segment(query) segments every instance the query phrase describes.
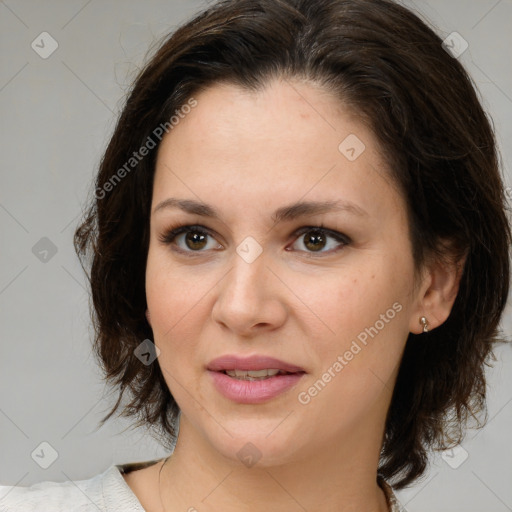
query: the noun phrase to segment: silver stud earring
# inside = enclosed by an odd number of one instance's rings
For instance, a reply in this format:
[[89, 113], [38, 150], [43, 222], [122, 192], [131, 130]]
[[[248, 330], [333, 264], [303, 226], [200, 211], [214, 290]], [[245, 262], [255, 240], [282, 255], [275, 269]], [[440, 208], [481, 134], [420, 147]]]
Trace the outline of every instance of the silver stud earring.
[[429, 332], [428, 326], [428, 322], [426, 318], [427, 317], [422, 316], [419, 320], [420, 323], [423, 327], [423, 333], [425, 333]]

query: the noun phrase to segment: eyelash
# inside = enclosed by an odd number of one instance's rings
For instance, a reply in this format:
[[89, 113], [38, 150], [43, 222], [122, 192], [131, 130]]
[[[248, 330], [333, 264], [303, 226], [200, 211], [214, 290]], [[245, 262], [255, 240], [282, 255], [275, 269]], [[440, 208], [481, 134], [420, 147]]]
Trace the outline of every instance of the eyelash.
[[[293, 235], [295, 237], [294, 241], [302, 235], [309, 232], [318, 232], [334, 239], [342, 245], [333, 250], [316, 252], [314, 251], [305, 251], [299, 250], [299, 252], [303, 252], [309, 255], [316, 256], [328, 255], [338, 251], [352, 243], [350, 238], [342, 233], [326, 228], [322, 225], [318, 226], [304, 226], [295, 231]], [[214, 238], [211, 231], [204, 227], [199, 225], [177, 225], [179, 226], [169, 228], [166, 232], [159, 236], [159, 241], [167, 245], [172, 245], [175, 238], [182, 233], [194, 232]], [[205, 251], [201, 250], [194, 251], [182, 249], [176, 246], [173, 250], [179, 252], [188, 256], [193, 257]]]

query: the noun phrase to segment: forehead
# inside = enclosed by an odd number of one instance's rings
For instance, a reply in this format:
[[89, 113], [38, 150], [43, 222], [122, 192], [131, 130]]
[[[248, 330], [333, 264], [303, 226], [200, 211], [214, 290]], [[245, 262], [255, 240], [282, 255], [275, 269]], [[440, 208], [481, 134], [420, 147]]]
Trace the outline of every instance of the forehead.
[[197, 104], [163, 139], [158, 151], [153, 198], [153, 205], [165, 199], [170, 194], [193, 199], [207, 198], [244, 202], [247, 208], [269, 206], [273, 198], [288, 203], [303, 197], [309, 200], [332, 200], [345, 199], [374, 209], [400, 203], [374, 136], [368, 128], [336, 98], [318, 87], [288, 80], [275, 80], [256, 93], [231, 84], [216, 84], [194, 96]]

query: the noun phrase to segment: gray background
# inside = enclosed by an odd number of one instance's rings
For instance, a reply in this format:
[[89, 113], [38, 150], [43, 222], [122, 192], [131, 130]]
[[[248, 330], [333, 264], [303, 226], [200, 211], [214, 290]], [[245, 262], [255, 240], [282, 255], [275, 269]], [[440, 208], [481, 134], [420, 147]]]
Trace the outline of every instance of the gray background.
[[[205, 1], [113, 1], [85, 0], [36, 2], [8, 0], [0, 3], [0, 65], [1, 150], [0, 225], [2, 236], [0, 251], [0, 461], [0, 483], [26, 485], [45, 480], [81, 480], [103, 471], [110, 465], [165, 456], [165, 452], [143, 431], [128, 430], [127, 420], [113, 420], [97, 431], [97, 422], [113, 402], [113, 397], [108, 397], [90, 350], [92, 331], [89, 323], [88, 300], [84, 277], [72, 246], [72, 236], [91, 186], [93, 175], [123, 102], [123, 96], [150, 46], [160, 37], [205, 5]], [[429, 511], [502, 512], [512, 511], [512, 444], [510, 437], [512, 422], [512, 347], [504, 346], [497, 351], [497, 360], [489, 375], [489, 423], [484, 430], [470, 433], [461, 451], [446, 457], [454, 466], [467, 451], [467, 459], [455, 470], [437, 454], [430, 471], [420, 483], [398, 494], [409, 512]], [[433, 22], [442, 38], [456, 30], [469, 42], [469, 49], [459, 58], [469, 69], [494, 120], [509, 185], [512, 181], [510, 166], [512, 155], [512, 77], [511, 46], [512, 0], [408, 1], [404, 3]], [[58, 42], [58, 49], [46, 59], [41, 58], [30, 45], [45, 30]], [[43, 441], [49, 443], [59, 455], [48, 469], [41, 468], [30, 456]], [[504, 322], [505, 333], [512, 333], [511, 310], [509, 306]]]

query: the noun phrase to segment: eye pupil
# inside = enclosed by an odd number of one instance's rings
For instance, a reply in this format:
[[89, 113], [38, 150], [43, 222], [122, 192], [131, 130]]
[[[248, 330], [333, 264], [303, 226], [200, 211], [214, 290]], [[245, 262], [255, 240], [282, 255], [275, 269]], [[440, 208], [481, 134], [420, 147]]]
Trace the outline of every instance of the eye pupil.
[[305, 246], [314, 251], [316, 251], [321, 250], [324, 246], [325, 248], [325, 238], [320, 232], [316, 231], [309, 232], [314, 234], [308, 236], [306, 241], [305, 242]]
[[192, 231], [188, 231], [186, 235], [186, 240], [187, 246], [191, 249], [200, 249], [204, 247], [205, 245], [206, 237], [204, 234]]

